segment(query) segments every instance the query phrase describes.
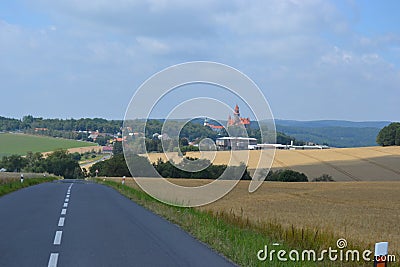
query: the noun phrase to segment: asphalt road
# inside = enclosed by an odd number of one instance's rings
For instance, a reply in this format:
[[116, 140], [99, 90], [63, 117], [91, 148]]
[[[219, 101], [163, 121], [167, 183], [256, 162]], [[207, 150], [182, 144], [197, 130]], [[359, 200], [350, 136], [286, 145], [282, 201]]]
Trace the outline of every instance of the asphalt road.
[[87, 170], [93, 165], [99, 162], [109, 159], [111, 156], [111, 154], [106, 154], [105, 156], [100, 159], [93, 161], [82, 164], [80, 164], [81, 169], [82, 168], [86, 168]]
[[7, 195], [0, 198], [0, 266], [83, 266], [87, 267], [94, 266], [233, 266], [226, 259], [217, 254], [176, 226], [161, 218], [129, 200], [110, 188], [97, 184], [75, 181], [76, 182], [48, 183], [29, 187]]

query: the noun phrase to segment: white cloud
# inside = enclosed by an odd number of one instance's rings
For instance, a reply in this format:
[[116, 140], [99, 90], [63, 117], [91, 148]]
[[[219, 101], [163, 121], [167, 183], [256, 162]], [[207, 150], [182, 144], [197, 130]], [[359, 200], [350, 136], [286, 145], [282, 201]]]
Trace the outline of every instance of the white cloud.
[[[20, 91], [27, 90], [10, 79], [24, 75], [24, 87], [32, 84], [31, 88], [44, 88], [53, 86], [55, 90], [69, 90], [72, 95], [66, 97], [73, 101], [76, 93], [107, 91], [115, 85], [125, 100], [133, 94], [132, 90], [156, 71], [173, 64], [191, 60], [212, 60], [230, 64], [244, 71], [260, 85], [275, 104], [271, 103], [278, 117], [299, 119], [327, 118], [347, 118], [335, 105], [344, 95], [331, 92], [347, 92], [349, 99], [356, 98], [363, 99], [363, 105], [370, 105], [376, 101], [375, 95], [384, 86], [386, 90], [398, 98], [400, 93], [394, 89], [399, 83], [399, 56], [395, 56], [400, 50], [400, 39], [398, 33], [384, 34], [377, 36], [364, 36], [352, 29], [352, 22], [332, 2], [320, 0], [224, 1], [186, 1], [182, 0], [164, 1], [153, 0], [141, 1], [115, 0], [84, 1], [72, 0], [53, 1], [47, 0], [31, 1], [30, 7], [49, 16], [50, 24], [39, 28], [25, 27], [0, 21], [0, 54], [2, 58], [3, 81], [11, 87], [18, 87]], [[330, 97], [332, 107], [330, 112], [327, 107], [323, 114], [315, 112], [315, 106], [302, 106], [302, 113], [292, 110], [298, 107], [298, 99], [311, 96], [319, 103]], [[354, 118], [364, 119], [373, 118], [368, 113], [356, 112]], [[112, 118], [124, 113], [125, 107], [121, 106], [113, 112]], [[285, 101], [285, 105], [280, 105], [282, 95], [289, 96]], [[360, 88], [369, 94], [360, 98]], [[384, 111], [375, 117], [385, 119]], [[98, 98], [99, 102], [106, 103], [108, 99]], [[53, 96], [47, 96], [48, 101], [53, 101]], [[69, 112], [66, 106], [63, 112]]]
[[168, 53], [170, 49], [169, 48], [166, 44], [154, 38], [150, 38], [142, 36], [138, 36], [136, 39], [139, 44], [143, 49], [148, 51], [152, 53], [160, 54], [164, 54]]

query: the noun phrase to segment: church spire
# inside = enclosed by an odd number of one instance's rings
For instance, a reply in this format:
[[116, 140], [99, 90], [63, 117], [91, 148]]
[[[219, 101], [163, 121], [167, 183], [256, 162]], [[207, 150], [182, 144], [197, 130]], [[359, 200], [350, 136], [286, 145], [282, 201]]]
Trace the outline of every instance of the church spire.
[[238, 105], [237, 103], [234, 109], [234, 113], [235, 115], [240, 116], [240, 114]]

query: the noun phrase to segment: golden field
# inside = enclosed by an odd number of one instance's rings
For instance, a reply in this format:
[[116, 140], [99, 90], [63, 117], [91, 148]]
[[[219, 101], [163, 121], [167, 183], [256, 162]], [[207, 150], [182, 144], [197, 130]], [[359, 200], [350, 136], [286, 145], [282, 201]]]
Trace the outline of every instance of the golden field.
[[[373, 243], [381, 241], [389, 241], [389, 252], [399, 255], [400, 251], [400, 201], [400, 181], [372, 182], [339, 182], [317, 183], [296, 183], [264, 182], [260, 188], [254, 193], [248, 193], [249, 181], [240, 181], [238, 185], [228, 194], [219, 200], [199, 209], [220, 212], [232, 213], [256, 223], [261, 222], [272, 222], [287, 228], [294, 227], [300, 229], [310, 229], [314, 231], [332, 233], [347, 240], [350, 245], [366, 247], [373, 250]], [[206, 184], [211, 180], [181, 179], [167, 179], [176, 184], [192, 187]], [[129, 178], [125, 181], [128, 186], [138, 187], [133, 179]]]
[[359, 182], [309, 183], [284, 183], [266, 182], [254, 193], [248, 193], [248, 181], [241, 181], [233, 191], [220, 200], [202, 208], [215, 211], [232, 211], [236, 214], [255, 221], [269, 221], [276, 222], [286, 227], [293, 225], [297, 228], [315, 229], [332, 232], [341, 237], [354, 242], [360, 241], [368, 245], [381, 241], [389, 241], [391, 251], [398, 253], [400, 252], [400, 205], [400, 182]]
[[[322, 150], [276, 150], [274, 160], [272, 165], [272, 169], [290, 169], [305, 173], [309, 179], [321, 176], [323, 174], [328, 174], [332, 176], [335, 181], [400, 181], [400, 147], [363, 147], [361, 148], [338, 148]], [[229, 161], [230, 151], [217, 151], [213, 164], [225, 164]], [[260, 151], [250, 151], [249, 161], [247, 165], [250, 171], [257, 166]], [[166, 160], [165, 154], [159, 153], [148, 153], [149, 157], [152, 162], [156, 162], [159, 158]], [[185, 156], [200, 158], [200, 152], [188, 152]]]
[[[88, 152], [95, 151], [96, 153], [100, 153], [102, 150], [102, 146], [95, 145], [93, 146], [79, 147], [67, 149], [67, 150], [69, 153], [73, 153], [77, 152], [81, 154]], [[53, 151], [51, 151], [42, 153], [45, 157], [46, 156], [49, 154], [53, 153]]]
[[[338, 237], [346, 238], [350, 244], [359, 245], [373, 249], [373, 244], [380, 241], [389, 241], [389, 251], [400, 256], [400, 178], [400, 147], [363, 147], [320, 150], [277, 150], [272, 165], [272, 169], [291, 169], [305, 173], [310, 180], [323, 174], [330, 174], [336, 182], [304, 183], [294, 183], [264, 182], [260, 188], [254, 193], [248, 193], [249, 181], [241, 181], [231, 192], [221, 199], [199, 209], [217, 212], [233, 213], [243, 218], [254, 222], [275, 223], [287, 228], [305, 229], [329, 233], [333, 233]], [[211, 180], [179, 179], [168, 179], [174, 183], [191, 187], [203, 185]], [[231, 156], [229, 151], [218, 151], [213, 162], [215, 164], [226, 164]], [[247, 165], [250, 171], [256, 167], [260, 151], [250, 151], [250, 157]], [[160, 158], [166, 160], [165, 155], [157, 153], [150, 153], [149, 158], [153, 163]], [[200, 152], [190, 152], [185, 156], [200, 158]], [[126, 184], [137, 187], [133, 179], [128, 179]]]

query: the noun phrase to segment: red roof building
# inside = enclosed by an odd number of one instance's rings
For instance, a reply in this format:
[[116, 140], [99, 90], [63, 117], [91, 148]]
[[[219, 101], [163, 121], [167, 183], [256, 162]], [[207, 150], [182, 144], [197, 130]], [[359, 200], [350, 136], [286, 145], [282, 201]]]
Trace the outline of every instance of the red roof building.
[[234, 113], [232, 118], [231, 115], [229, 115], [227, 124], [228, 128], [230, 126], [244, 125], [246, 128], [249, 124], [250, 126], [250, 118], [244, 118], [240, 117], [240, 112], [237, 103], [234, 109]]

